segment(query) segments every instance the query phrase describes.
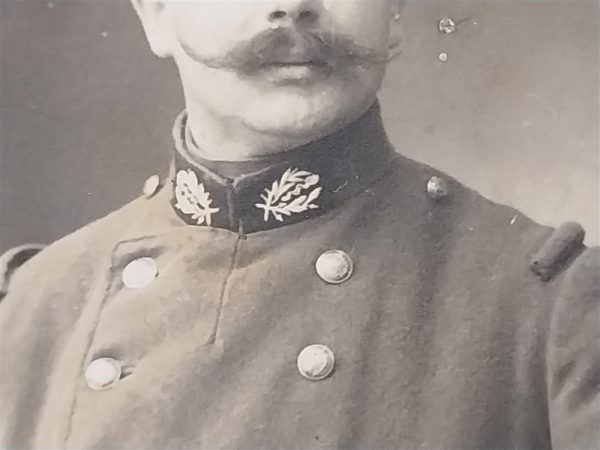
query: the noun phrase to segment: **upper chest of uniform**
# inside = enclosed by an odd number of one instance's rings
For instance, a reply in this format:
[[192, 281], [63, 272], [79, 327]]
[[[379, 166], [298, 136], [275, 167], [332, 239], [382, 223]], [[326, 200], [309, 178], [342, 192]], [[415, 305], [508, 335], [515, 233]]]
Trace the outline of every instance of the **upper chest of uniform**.
[[[494, 231], [478, 215], [429, 199], [424, 188], [428, 178], [418, 181], [388, 176], [342, 206], [313, 219], [271, 230], [243, 235], [214, 228], [173, 225], [164, 212], [165, 200], [157, 197], [115, 216], [112, 222], [129, 224], [126, 232], [103, 227], [81, 255], [58, 269], [65, 275], [48, 281], [38, 293], [44, 300], [31, 316], [36, 324], [56, 324], [45, 342], [29, 338], [18, 344], [22, 351], [32, 351], [27, 342], [52, 354], [52, 365], [37, 382], [47, 385], [44, 410], [39, 416], [38, 441], [84, 447], [230, 446], [344, 447], [377, 442], [384, 446], [401, 439], [412, 447], [444, 445], [436, 437], [453, 440], [458, 446], [473, 433], [483, 433], [495, 408], [480, 416], [481, 426], [472, 427], [459, 421], [468, 408], [484, 408], [493, 396], [509, 401], [515, 382], [512, 363], [517, 342], [524, 353], [534, 346], [543, 312], [536, 309], [539, 291], [528, 276], [528, 254], [513, 250], [532, 238], [516, 225], [512, 233]], [[512, 221], [509, 211], [494, 212], [489, 222]], [[463, 412], [450, 421], [443, 412], [461, 403]], [[136, 429], [122, 429], [135, 416]], [[437, 422], [439, 434], [426, 433]], [[484, 394], [471, 396], [473, 385]], [[68, 278], [71, 271], [81, 271], [81, 276]], [[104, 243], [109, 234], [115, 244]]]
[[[512, 319], [516, 296], [504, 298], [507, 290], [516, 287], [499, 249], [497, 263], [486, 258], [469, 260], [452, 250], [452, 242], [435, 239], [441, 231], [436, 204], [407, 207], [401, 226], [394, 223], [398, 218], [376, 194], [366, 192], [343, 209], [299, 225], [244, 236], [213, 229], [185, 227], [120, 242], [111, 254], [111, 268], [102, 275], [106, 288], [101, 295], [87, 300], [96, 307], [89, 344], [82, 356], [84, 369], [103, 357], [116, 361], [121, 371], [108, 390], [91, 390], [82, 372], [75, 416], [75, 442], [91, 432], [86, 424], [97, 421], [97, 408], [132, 414], [141, 407], [130, 400], [144, 393], [148, 406], [168, 397], [170, 401], [143, 419], [150, 423], [170, 423], [174, 430], [187, 430], [198, 439], [221, 446], [223, 436], [247, 436], [249, 428], [261, 430], [268, 421], [298, 421], [326, 442], [341, 438], [340, 413], [354, 415], [357, 401], [379, 418], [382, 428], [366, 425], [371, 431], [392, 429], [395, 421], [412, 422], [410, 410], [423, 402], [424, 385], [428, 396], [446, 396], [449, 403], [468, 387], [458, 380], [456, 390], [445, 391], [447, 377], [476, 372], [483, 380], [490, 371], [501, 372], [507, 368], [501, 359], [491, 360], [495, 346], [506, 344], [518, 327], [508, 322], [499, 328], [489, 318]], [[327, 350], [302, 363], [300, 353], [315, 344], [326, 346]], [[310, 381], [305, 374], [324, 365], [327, 376], [318, 381]], [[319, 404], [327, 418], [310, 412]], [[181, 409], [189, 408], [193, 417], [182, 416]], [[386, 411], [398, 415], [386, 423]], [[107, 439], [101, 426], [97, 440]], [[473, 339], [485, 345], [472, 347]]]

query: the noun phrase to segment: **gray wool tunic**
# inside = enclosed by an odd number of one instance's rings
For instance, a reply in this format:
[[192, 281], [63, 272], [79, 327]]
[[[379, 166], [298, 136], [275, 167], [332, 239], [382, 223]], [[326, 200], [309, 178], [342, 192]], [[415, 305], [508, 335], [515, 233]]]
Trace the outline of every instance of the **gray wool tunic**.
[[[177, 148], [172, 171], [164, 186], [45, 248], [11, 273], [9, 288], [0, 308], [1, 337], [2, 443], [5, 448], [108, 448], [433, 449], [599, 449], [599, 251], [582, 247], [580, 235], [540, 226], [514, 209], [491, 202], [442, 173], [391, 152], [376, 107], [349, 128], [247, 174], [221, 177], [216, 169], [190, 162], [181, 132], [185, 118], [176, 125]], [[335, 357], [334, 370], [321, 380], [309, 380], [298, 370], [298, 353], [311, 344], [325, 344]], [[333, 257], [333, 275], [342, 270], [342, 283], [327, 282], [327, 271], [314, 269], [319, 256], [332, 249], [347, 257], [345, 265]], [[104, 389], [93, 389], [95, 380], [111, 377], [110, 367], [94, 371], [89, 366], [105, 357], [120, 370]], [[151, 261], [138, 272], [137, 286], [125, 272], [131, 261]]]

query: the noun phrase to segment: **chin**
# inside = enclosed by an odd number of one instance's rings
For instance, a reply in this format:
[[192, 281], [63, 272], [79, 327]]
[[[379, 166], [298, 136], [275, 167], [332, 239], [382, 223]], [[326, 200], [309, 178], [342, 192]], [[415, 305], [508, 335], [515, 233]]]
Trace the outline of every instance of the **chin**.
[[[270, 92], [257, 97], [255, 101], [247, 104], [241, 115], [246, 126], [262, 133], [293, 139], [304, 139], [314, 140], [329, 134], [359, 118], [375, 100], [375, 89], [366, 89], [364, 85], [349, 90], [341, 85], [330, 87], [315, 87], [309, 90], [305, 88], [299, 89], [292, 87], [280, 87]], [[347, 95], [350, 91], [354, 95]]]

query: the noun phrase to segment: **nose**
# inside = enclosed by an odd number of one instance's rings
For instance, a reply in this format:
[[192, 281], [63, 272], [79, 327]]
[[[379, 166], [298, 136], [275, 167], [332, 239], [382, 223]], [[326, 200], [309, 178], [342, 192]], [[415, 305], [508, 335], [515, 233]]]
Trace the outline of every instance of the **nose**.
[[267, 17], [272, 26], [278, 27], [292, 21], [296, 25], [308, 25], [317, 21], [321, 13], [320, 2], [315, 0], [281, 0], [276, 2], [270, 9]]

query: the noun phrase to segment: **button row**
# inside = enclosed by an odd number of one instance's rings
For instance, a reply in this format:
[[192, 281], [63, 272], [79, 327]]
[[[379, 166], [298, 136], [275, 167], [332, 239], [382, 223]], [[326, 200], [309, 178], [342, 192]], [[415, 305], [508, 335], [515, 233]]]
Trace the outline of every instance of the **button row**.
[[[319, 256], [315, 265], [316, 271], [320, 278], [326, 282], [332, 284], [339, 284], [348, 280], [351, 276], [353, 272], [353, 263], [348, 254], [341, 250], [328, 250]], [[150, 284], [158, 275], [158, 267], [156, 261], [150, 257], [141, 257], [133, 260], [127, 264], [122, 273], [122, 281], [125, 286], [132, 289], [138, 289], [143, 288]]]
[[[306, 347], [299, 353], [297, 360], [297, 366], [298, 370], [303, 377], [312, 381], [317, 381], [325, 379], [333, 372], [335, 361], [334, 355], [331, 349], [325, 345], [319, 344], [314, 344]], [[112, 388], [122, 377], [123, 372], [121, 363], [113, 358], [103, 357], [92, 361], [88, 366], [85, 371], [84, 377], [88, 387], [94, 390], [104, 390]]]

